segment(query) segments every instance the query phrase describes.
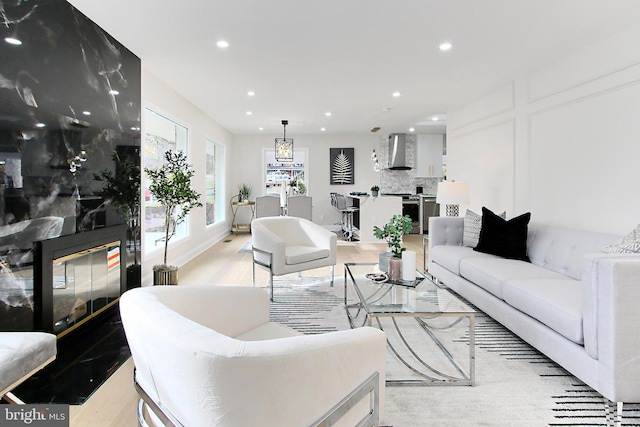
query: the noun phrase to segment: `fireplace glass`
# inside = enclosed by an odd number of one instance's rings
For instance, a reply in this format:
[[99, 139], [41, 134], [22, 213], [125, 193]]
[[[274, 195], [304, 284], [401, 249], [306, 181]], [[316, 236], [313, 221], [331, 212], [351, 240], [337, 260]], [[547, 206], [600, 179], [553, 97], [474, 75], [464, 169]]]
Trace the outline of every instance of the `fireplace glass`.
[[90, 317], [120, 297], [120, 242], [118, 241], [79, 252], [53, 260], [53, 331], [58, 334]]

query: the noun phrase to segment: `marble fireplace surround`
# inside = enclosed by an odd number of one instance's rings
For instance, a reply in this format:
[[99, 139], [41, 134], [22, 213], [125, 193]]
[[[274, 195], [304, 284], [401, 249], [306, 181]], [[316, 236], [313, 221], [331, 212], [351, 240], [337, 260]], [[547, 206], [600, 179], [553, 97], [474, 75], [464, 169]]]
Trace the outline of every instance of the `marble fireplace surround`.
[[[23, 44], [13, 45], [0, 41], [0, 80], [0, 224], [0, 268], [4, 274], [0, 275], [0, 331], [29, 331], [38, 326], [34, 321], [34, 275], [34, 242], [59, 236], [77, 235], [122, 224], [123, 220], [106, 201], [95, 195], [103, 183], [93, 177], [105, 169], [117, 173], [113, 152], [128, 153], [140, 148], [141, 88], [141, 68], [140, 59], [65, 0], [37, 0], [26, 2], [5, 2], [0, 5], [4, 25], [0, 27], [0, 40], [9, 36], [19, 38]], [[133, 255], [124, 249], [123, 266], [133, 262]], [[139, 157], [129, 157], [139, 163]]]

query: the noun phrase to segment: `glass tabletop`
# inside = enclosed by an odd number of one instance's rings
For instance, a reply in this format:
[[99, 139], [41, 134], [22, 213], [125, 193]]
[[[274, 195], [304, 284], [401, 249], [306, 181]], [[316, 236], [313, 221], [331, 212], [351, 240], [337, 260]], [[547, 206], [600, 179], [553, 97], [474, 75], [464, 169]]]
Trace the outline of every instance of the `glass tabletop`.
[[475, 313], [475, 311], [447, 289], [436, 284], [417, 269], [416, 274], [416, 282], [377, 282], [368, 278], [367, 275], [381, 272], [377, 263], [345, 263], [345, 303], [347, 298], [347, 286], [351, 283], [359, 301], [366, 312], [370, 314], [394, 313], [398, 314], [405, 313], [439, 314], [454, 313]]

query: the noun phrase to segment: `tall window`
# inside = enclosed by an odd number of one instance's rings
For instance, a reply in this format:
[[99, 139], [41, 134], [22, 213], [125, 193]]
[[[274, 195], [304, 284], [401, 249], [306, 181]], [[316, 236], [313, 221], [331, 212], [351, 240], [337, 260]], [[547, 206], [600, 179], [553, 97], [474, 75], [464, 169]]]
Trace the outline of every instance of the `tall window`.
[[[168, 150], [176, 151], [180, 150], [188, 155], [188, 129], [181, 125], [145, 107], [145, 133], [143, 153], [145, 168], [154, 169], [164, 164], [164, 153]], [[162, 248], [164, 243], [164, 208], [154, 199], [149, 190], [146, 175], [144, 173], [145, 178], [144, 187], [144, 200], [145, 228], [144, 232], [145, 252], [152, 251], [156, 248]], [[177, 240], [188, 235], [188, 218], [178, 226], [175, 235], [172, 240]]]
[[210, 225], [223, 220], [225, 211], [224, 206], [224, 193], [223, 195], [224, 184], [223, 180], [224, 174], [224, 147], [221, 145], [207, 139], [206, 144], [206, 163], [205, 167], [206, 191], [206, 199], [205, 203], [206, 211], [206, 225]]

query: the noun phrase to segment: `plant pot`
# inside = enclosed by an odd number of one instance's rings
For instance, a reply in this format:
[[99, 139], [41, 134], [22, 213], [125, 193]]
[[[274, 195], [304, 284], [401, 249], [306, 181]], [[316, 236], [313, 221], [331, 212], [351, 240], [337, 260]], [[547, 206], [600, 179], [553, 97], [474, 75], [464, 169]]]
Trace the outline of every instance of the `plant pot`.
[[378, 195], [378, 190], [372, 190], [372, 196], [377, 197]]
[[157, 265], [153, 267], [153, 285], [178, 285], [178, 266], [172, 265], [166, 265]]
[[389, 260], [392, 256], [392, 252], [381, 252], [379, 255], [379, 262], [378, 264], [380, 271], [387, 273], [389, 270]]
[[388, 275], [390, 280], [394, 281], [398, 281], [402, 280], [402, 258], [393, 257], [389, 259], [389, 270]]
[[134, 264], [126, 267], [126, 282], [127, 290], [130, 289], [141, 286], [141, 264]]

